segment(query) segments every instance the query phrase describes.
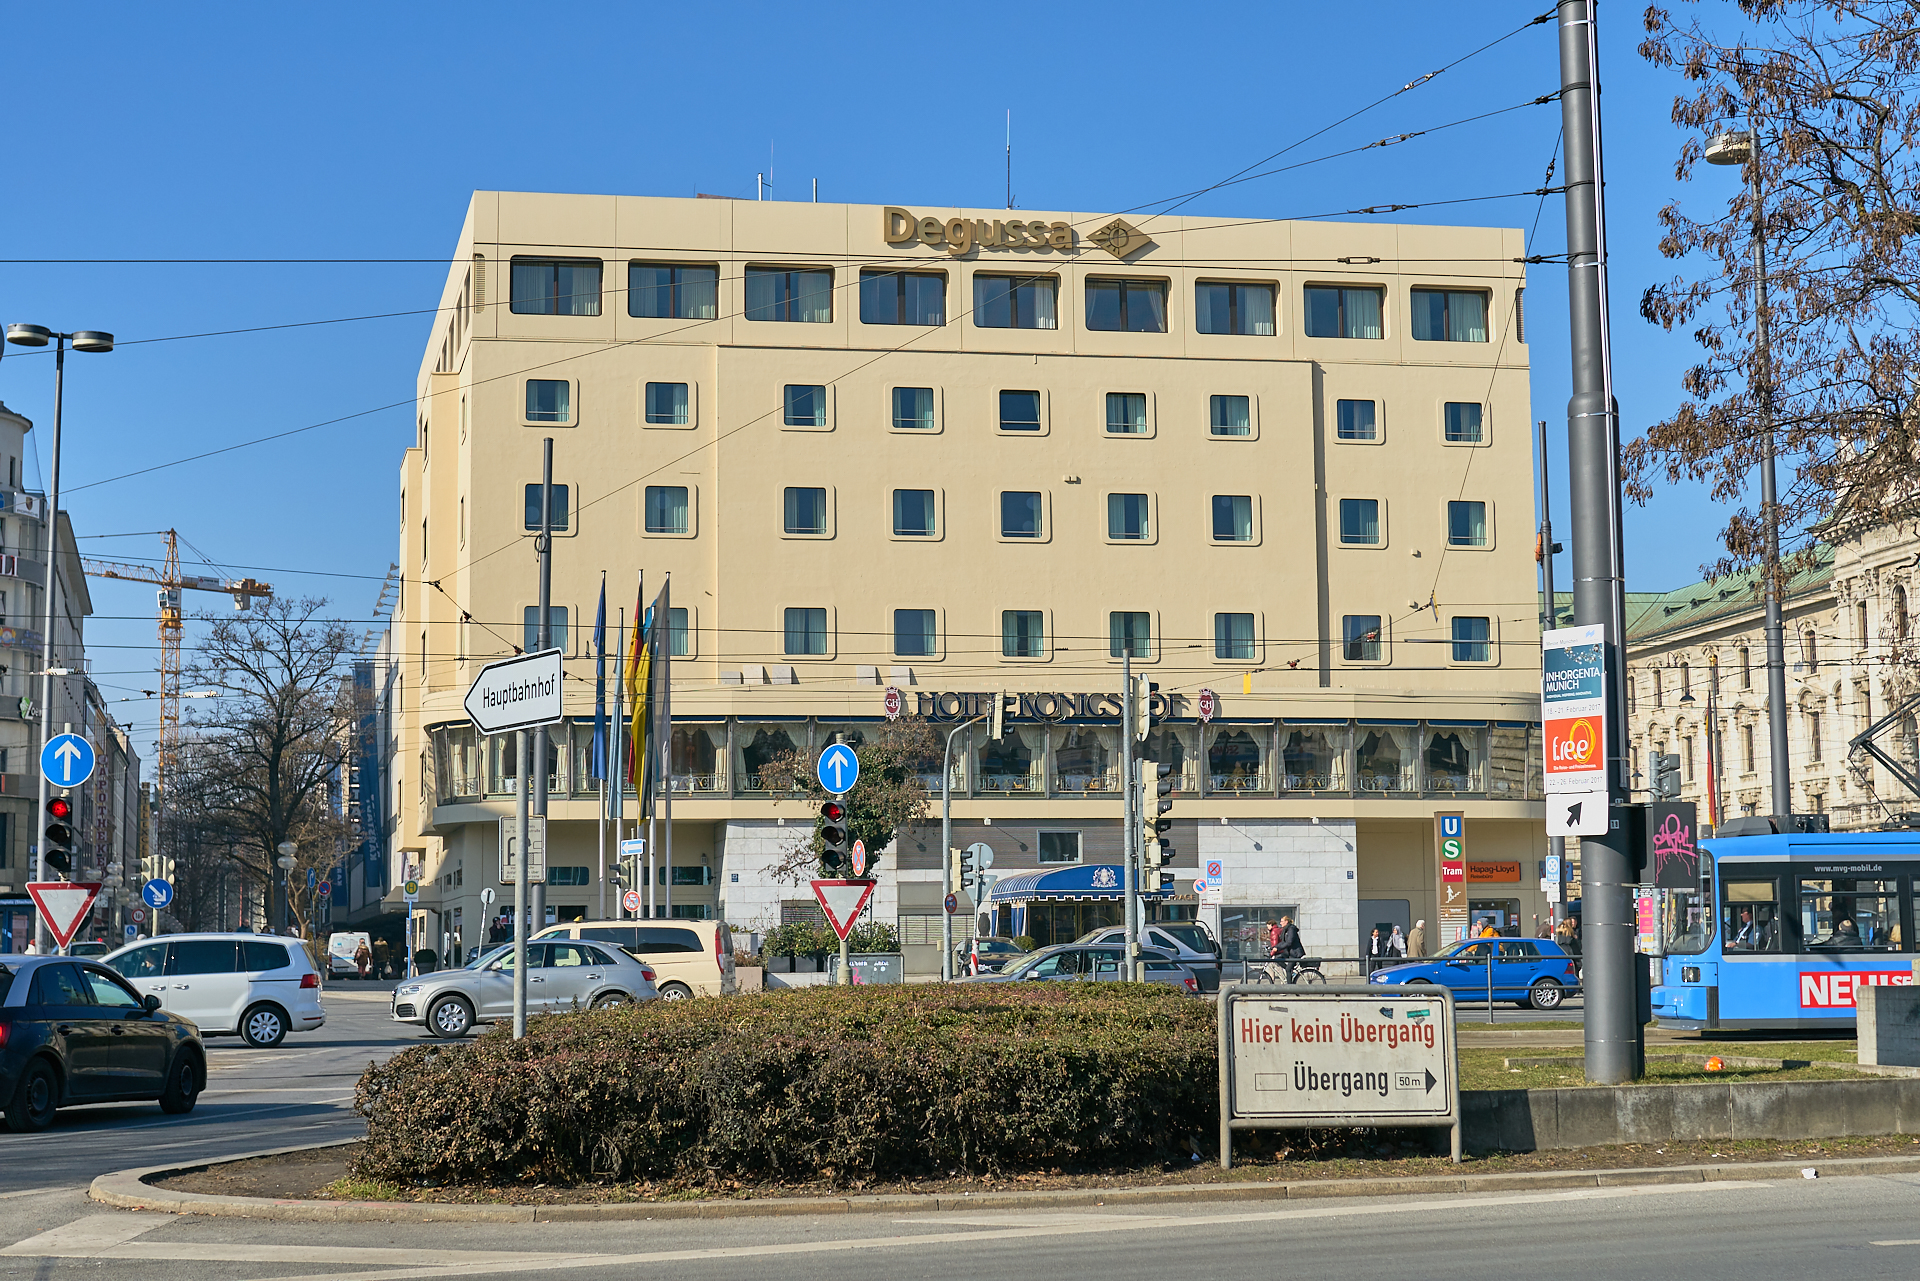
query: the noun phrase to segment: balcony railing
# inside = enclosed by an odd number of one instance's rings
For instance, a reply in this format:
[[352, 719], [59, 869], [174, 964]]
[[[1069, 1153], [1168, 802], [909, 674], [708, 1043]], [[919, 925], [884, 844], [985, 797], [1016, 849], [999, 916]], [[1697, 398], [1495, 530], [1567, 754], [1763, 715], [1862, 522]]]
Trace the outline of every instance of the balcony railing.
[[721, 773], [708, 773], [706, 774], [675, 774], [672, 779], [672, 790], [681, 793], [698, 793], [702, 794], [723, 793], [727, 790], [726, 776]]
[[1413, 792], [1418, 790], [1414, 771], [1409, 768], [1396, 773], [1378, 772], [1360, 775], [1357, 780], [1358, 791], [1370, 793], [1388, 793]]
[[1061, 793], [1112, 792], [1118, 790], [1120, 785], [1118, 770], [1090, 774], [1086, 773], [1058, 774], [1055, 779], [1055, 789]]
[[1228, 774], [1209, 774], [1207, 784], [1208, 792], [1218, 794], [1272, 792], [1274, 779], [1267, 774]]
[[1025, 774], [980, 774], [976, 780], [976, 791], [984, 793], [1022, 793], [1027, 794], [1044, 792], [1044, 776], [1036, 770]]

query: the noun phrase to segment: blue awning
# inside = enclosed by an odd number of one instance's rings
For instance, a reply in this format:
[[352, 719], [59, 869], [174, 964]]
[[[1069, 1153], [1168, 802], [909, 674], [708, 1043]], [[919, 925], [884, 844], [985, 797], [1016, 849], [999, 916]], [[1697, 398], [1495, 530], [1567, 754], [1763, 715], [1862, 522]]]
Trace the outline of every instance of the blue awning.
[[[1052, 869], [1024, 872], [1003, 877], [994, 885], [989, 901], [994, 904], [1039, 901], [1076, 901], [1121, 900], [1124, 886], [1124, 869], [1121, 865], [1084, 864]], [[1172, 891], [1148, 890], [1141, 897], [1158, 899], [1168, 896]]]

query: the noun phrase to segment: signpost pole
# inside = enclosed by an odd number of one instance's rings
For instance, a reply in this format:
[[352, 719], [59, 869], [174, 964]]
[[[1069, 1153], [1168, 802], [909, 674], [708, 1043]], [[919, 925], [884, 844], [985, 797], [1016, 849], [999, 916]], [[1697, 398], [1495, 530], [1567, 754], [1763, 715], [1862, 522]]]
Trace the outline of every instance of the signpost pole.
[[[553, 501], [553, 439], [549, 437], [543, 441], [543, 471], [540, 536], [536, 545], [538, 560], [538, 615], [537, 646], [543, 651], [553, 647], [551, 620], [551, 564]], [[549, 744], [547, 727], [543, 724], [533, 731], [532, 753], [537, 762], [534, 789], [534, 813], [544, 817], [548, 812], [548, 772]], [[533, 913], [541, 926], [545, 925], [545, 876], [531, 888]], [[523, 843], [520, 861], [523, 870], [527, 863], [527, 852]], [[516, 978], [517, 990], [524, 980]], [[523, 1002], [517, 1001], [517, 1007], [523, 1007]], [[523, 1024], [523, 1016], [516, 1016]]]
[[1139, 845], [1134, 819], [1136, 807], [1133, 767], [1133, 739], [1136, 691], [1131, 673], [1131, 638], [1123, 646], [1123, 683], [1120, 766], [1123, 797], [1123, 895], [1125, 910], [1125, 976], [1133, 979], [1138, 956], [1139, 912], [1135, 866]]
[[531, 763], [529, 732], [523, 729], [516, 732], [517, 777], [516, 781], [515, 820], [516, 825], [515, 872], [513, 1036], [517, 1039], [525, 1037], [527, 1000], [527, 960], [529, 864], [528, 854], [529, 818], [528, 775]]

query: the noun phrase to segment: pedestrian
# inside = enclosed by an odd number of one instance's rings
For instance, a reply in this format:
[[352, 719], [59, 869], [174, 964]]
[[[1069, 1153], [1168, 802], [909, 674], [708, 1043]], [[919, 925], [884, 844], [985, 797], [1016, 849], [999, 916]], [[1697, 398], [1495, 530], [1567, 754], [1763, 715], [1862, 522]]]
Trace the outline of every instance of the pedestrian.
[[1270, 958], [1278, 958], [1281, 930], [1278, 921], [1269, 921], [1267, 927], [1267, 951]]
[[1393, 927], [1388, 940], [1388, 952], [1391, 957], [1404, 958], [1407, 952], [1407, 940], [1396, 923]]
[[1499, 932], [1493, 924], [1492, 918], [1486, 918], [1483, 922], [1482, 927], [1479, 933], [1478, 937], [1483, 938], [1494, 938], [1499, 936]]
[[1423, 918], [1415, 923], [1407, 938], [1406, 954], [1411, 957], [1422, 957], [1426, 955], [1426, 925]]
[[28, 941], [25, 950], [25, 955], [32, 956], [39, 954], [37, 939]]
[[1369, 972], [1385, 963], [1388, 955], [1386, 941], [1382, 936], [1378, 928], [1374, 927], [1367, 942], [1367, 956]]
[[359, 942], [354, 955], [354, 959], [360, 980], [364, 981], [368, 979], [372, 956], [371, 951], [366, 940], [362, 938]]

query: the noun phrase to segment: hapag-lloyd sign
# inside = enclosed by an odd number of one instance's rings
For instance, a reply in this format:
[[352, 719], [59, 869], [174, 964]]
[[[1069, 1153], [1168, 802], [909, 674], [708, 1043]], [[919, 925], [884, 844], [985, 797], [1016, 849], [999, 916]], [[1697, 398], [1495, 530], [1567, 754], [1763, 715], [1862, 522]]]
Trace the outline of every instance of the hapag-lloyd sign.
[[[991, 714], [994, 698], [1004, 698], [1003, 715], [1010, 720], [1053, 722], [1069, 720], [1120, 720], [1124, 697], [1119, 693], [1039, 693], [999, 694], [992, 692], [915, 692], [916, 714], [930, 721], [966, 720]], [[1157, 719], [1184, 717], [1186, 700], [1183, 696], [1154, 693], [1151, 697], [1151, 715]]]

